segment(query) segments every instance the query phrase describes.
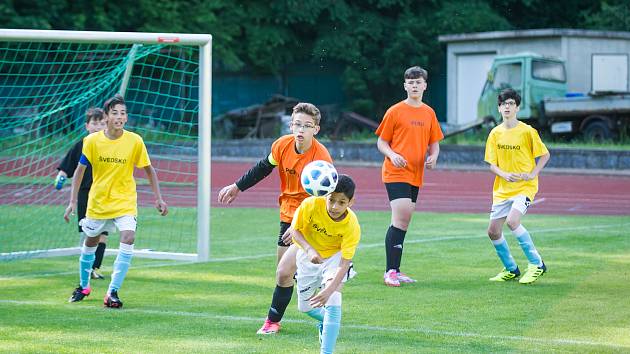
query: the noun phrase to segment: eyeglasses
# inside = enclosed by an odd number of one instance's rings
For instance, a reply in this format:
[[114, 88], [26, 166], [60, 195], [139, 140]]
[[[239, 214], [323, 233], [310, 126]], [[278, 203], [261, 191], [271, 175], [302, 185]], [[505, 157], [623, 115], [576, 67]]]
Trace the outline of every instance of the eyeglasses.
[[308, 124], [292, 123], [292, 126], [297, 129], [301, 129], [308, 130], [313, 129], [316, 127], [313, 125]]
[[505, 101], [500, 104], [500, 106], [508, 106], [513, 107], [517, 105], [515, 101]]

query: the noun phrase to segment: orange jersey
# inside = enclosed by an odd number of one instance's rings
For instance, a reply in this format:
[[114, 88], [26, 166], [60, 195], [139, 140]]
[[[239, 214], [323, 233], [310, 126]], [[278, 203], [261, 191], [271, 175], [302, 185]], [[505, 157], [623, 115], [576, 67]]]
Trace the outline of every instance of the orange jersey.
[[289, 134], [281, 137], [273, 143], [269, 160], [273, 165], [277, 166], [281, 182], [281, 193], [279, 197], [280, 213], [280, 218], [282, 222], [291, 223], [295, 212], [303, 200], [310, 196], [304, 190], [301, 184], [300, 178], [303, 168], [309, 163], [316, 160], [324, 160], [332, 163], [332, 159], [326, 147], [314, 138], [311, 147], [305, 153], [297, 154], [295, 146], [295, 139], [293, 135]]
[[399, 154], [407, 161], [407, 165], [402, 168], [395, 167], [389, 158], [385, 157], [382, 168], [382, 179], [384, 183], [401, 182], [420, 187], [423, 182], [425, 156], [429, 145], [443, 139], [443, 135], [434, 110], [424, 103], [419, 107], [413, 107], [401, 101], [388, 109], [382, 121], [376, 131], [376, 135], [388, 142], [392, 150]]

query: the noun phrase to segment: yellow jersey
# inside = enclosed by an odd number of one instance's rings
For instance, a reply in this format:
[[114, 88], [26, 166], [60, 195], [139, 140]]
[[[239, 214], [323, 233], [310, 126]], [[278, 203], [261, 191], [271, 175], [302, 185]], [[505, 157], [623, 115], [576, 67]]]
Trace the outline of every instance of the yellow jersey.
[[[516, 127], [510, 129], [506, 129], [505, 125], [501, 124], [492, 129], [486, 142], [485, 157], [485, 161], [498, 167], [502, 170], [509, 173], [529, 173], [535, 168], [536, 164], [535, 158], [539, 157], [548, 153], [548, 150], [542, 141], [537, 131], [532, 127], [524, 123], [519, 121]], [[524, 195], [533, 201], [538, 189], [538, 177], [528, 181], [509, 182], [497, 175], [494, 180], [493, 191], [493, 203], [498, 203], [518, 195]]]
[[142, 168], [151, 165], [146, 147], [141, 137], [135, 133], [124, 130], [122, 136], [116, 140], [112, 140], [105, 136], [104, 131], [91, 134], [84, 139], [82, 153], [91, 165], [93, 182], [89, 194], [86, 216], [92, 219], [110, 219], [126, 215], [137, 216], [137, 198], [136, 185], [133, 175], [134, 167]]
[[[306, 241], [324, 258], [328, 258], [341, 251], [343, 259], [351, 260], [354, 255], [360, 239], [361, 232], [357, 217], [353, 211], [348, 207], [346, 217], [339, 221], [334, 221], [329, 215], [326, 208], [326, 197], [309, 197], [304, 200], [296, 211], [292, 223], [292, 227], [302, 233]], [[298, 243], [294, 242], [298, 247], [302, 248]]]

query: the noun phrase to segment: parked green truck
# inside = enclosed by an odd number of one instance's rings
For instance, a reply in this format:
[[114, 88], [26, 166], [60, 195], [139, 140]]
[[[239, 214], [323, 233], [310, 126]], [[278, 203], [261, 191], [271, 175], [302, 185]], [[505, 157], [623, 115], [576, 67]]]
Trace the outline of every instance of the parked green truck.
[[608, 140], [620, 136], [630, 136], [630, 94], [626, 92], [606, 92], [572, 93], [567, 91], [567, 76], [564, 61], [531, 53], [498, 56], [494, 59], [478, 103], [477, 117], [481, 122], [500, 122], [501, 118], [497, 109], [497, 95], [501, 90], [510, 87], [518, 91], [523, 98], [517, 117], [540, 130], [571, 137], [581, 135], [587, 140], [597, 141]]

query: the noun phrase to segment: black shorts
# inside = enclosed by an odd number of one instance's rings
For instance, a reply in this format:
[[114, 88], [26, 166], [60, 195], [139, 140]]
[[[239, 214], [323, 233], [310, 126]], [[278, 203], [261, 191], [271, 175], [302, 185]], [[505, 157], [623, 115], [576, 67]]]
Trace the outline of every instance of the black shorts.
[[388, 196], [390, 202], [396, 199], [405, 198], [410, 198], [413, 203], [416, 203], [419, 191], [419, 187], [417, 187], [407, 183], [397, 182], [392, 183], [385, 183], [386, 188]]
[[[77, 207], [77, 211], [78, 221], [83, 220], [81, 219], [85, 218], [87, 209], [88, 199], [89, 190], [85, 191], [83, 190], [79, 190], [78, 197]], [[83, 232], [82, 228], [79, 224], [78, 229], [79, 233]], [[101, 234], [108, 235], [108, 233], [109, 232], [105, 231]]]
[[280, 225], [280, 230], [277, 244], [278, 246], [287, 247], [289, 246], [289, 244], [285, 244], [282, 240], [282, 237], [283, 235], [291, 225], [290, 223], [282, 222], [281, 220]]

